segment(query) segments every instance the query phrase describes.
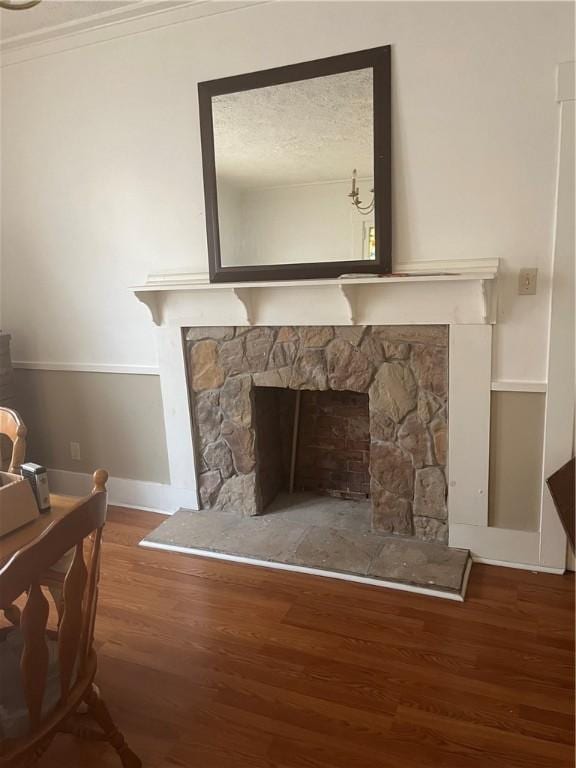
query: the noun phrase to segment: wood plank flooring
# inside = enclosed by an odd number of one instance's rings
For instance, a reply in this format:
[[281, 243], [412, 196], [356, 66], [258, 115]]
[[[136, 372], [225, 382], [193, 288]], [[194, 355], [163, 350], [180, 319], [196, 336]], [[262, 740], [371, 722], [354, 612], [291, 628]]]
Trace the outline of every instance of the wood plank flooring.
[[[466, 603], [462, 604], [321, 578], [138, 548], [137, 542], [162, 521], [159, 515], [112, 507], [107, 527], [96, 639], [99, 649], [99, 685], [119, 725], [148, 768], [572, 768], [574, 764], [574, 669], [574, 578], [474, 565]], [[115, 754], [107, 745], [82, 743], [60, 735], [40, 762], [41, 768], [120, 768]]]

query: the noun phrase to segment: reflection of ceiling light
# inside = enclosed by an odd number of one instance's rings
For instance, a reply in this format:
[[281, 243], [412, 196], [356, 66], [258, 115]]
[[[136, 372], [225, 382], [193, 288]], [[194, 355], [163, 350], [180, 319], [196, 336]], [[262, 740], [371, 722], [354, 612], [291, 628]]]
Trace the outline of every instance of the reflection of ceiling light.
[[354, 168], [352, 178], [352, 190], [347, 196], [351, 198], [353, 204], [362, 215], [367, 215], [373, 212], [375, 204], [374, 189], [371, 189], [372, 199], [368, 205], [363, 206], [359, 196], [359, 189], [357, 185], [357, 170]]
[[11, 10], [23, 10], [31, 8], [39, 4], [42, 0], [0, 0], [0, 8]]

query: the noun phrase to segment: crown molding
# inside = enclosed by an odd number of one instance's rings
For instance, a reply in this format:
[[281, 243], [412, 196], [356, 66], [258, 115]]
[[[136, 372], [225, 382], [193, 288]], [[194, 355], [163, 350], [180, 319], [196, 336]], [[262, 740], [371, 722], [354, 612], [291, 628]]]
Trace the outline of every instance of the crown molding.
[[245, 9], [257, 5], [268, 4], [272, 0], [225, 0], [218, 2], [206, 0], [158, 0], [158, 2], [134, 3], [124, 8], [103, 12], [99, 14], [5, 39], [0, 42], [0, 68], [78, 48], [128, 36], [144, 33], [155, 29], [193, 21], [202, 18]]

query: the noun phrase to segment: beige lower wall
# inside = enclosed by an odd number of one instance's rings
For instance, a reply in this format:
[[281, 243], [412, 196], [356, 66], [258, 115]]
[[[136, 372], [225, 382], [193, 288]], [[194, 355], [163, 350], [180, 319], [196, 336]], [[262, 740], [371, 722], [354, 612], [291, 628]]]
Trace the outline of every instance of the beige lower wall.
[[[79, 472], [90, 472], [99, 467], [107, 469], [111, 476], [152, 482], [169, 483], [169, 473], [159, 376], [19, 369], [15, 371], [16, 398], [17, 406], [29, 430], [27, 458], [51, 468]], [[81, 450], [81, 461], [71, 460], [70, 442], [79, 442]]]
[[545, 393], [497, 391], [492, 393], [491, 410], [490, 478], [489, 487], [489, 525], [498, 527], [526, 531], [537, 531], [539, 527], [545, 400]]
[[[15, 370], [16, 404], [29, 430], [27, 458], [52, 468], [77, 472], [91, 472], [102, 465], [112, 476], [152, 482], [169, 483], [169, 473], [159, 377], [143, 375], [29, 370]], [[545, 394], [541, 393], [511, 392], [492, 392], [489, 503], [489, 521], [491, 526], [536, 532], [539, 523]], [[71, 460], [70, 445], [72, 441], [80, 443], [82, 460]]]

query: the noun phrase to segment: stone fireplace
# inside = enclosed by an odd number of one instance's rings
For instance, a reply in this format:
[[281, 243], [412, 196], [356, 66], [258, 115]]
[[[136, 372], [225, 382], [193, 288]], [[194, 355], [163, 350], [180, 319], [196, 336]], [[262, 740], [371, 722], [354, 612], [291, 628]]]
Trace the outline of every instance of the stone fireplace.
[[448, 368], [448, 327], [444, 325], [399, 325], [345, 326], [319, 325], [315, 326], [238, 326], [194, 327], [183, 330], [197, 454], [198, 485], [202, 509], [241, 511], [245, 515], [262, 515], [279, 491], [292, 487], [345, 498], [370, 498], [373, 530], [431, 541], [448, 542], [446, 495]]

